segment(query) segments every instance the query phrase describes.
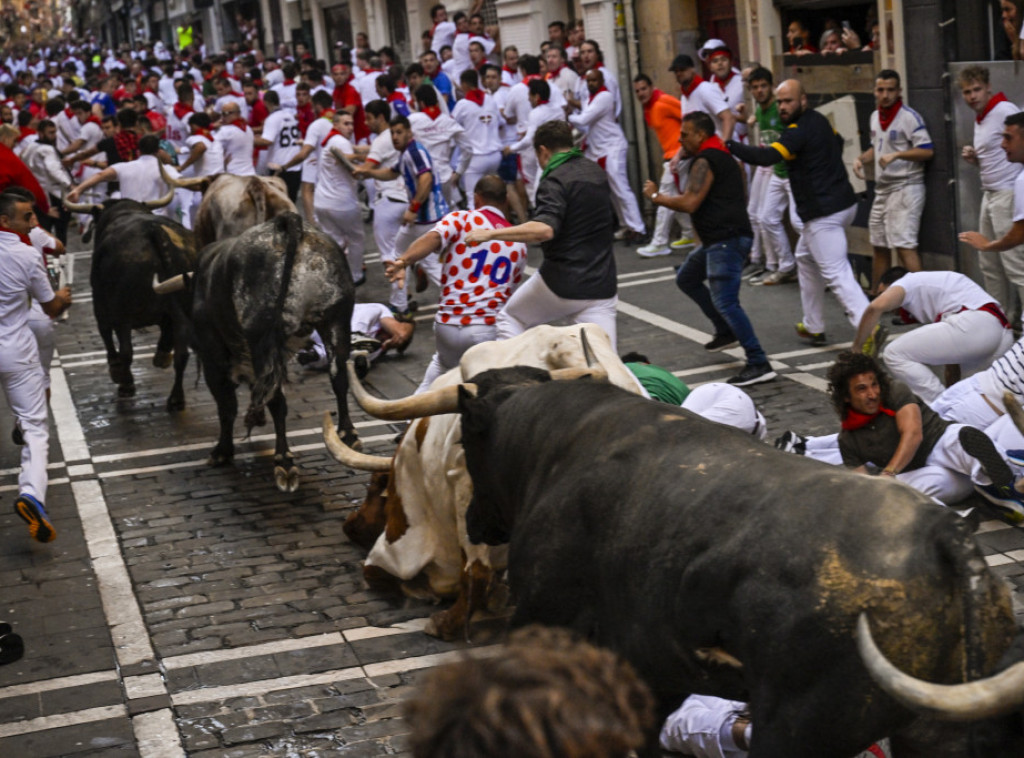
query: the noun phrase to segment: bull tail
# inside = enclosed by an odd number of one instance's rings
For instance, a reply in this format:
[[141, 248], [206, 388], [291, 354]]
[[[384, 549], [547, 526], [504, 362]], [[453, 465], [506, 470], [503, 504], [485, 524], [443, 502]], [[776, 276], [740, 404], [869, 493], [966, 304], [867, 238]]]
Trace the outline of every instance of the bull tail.
[[276, 243], [284, 249], [280, 286], [274, 306], [266, 323], [256, 325], [255, 346], [252, 352], [256, 374], [252, 390], [250, 407], [246, 415], [247, 433], [251, 433], [254, 424], [251, 420], [256, 418], [287, 378], [287, 336], [285, 328], [284, 308], [303, 230], [301, 218], [295, 213], [290, 212], [273, 218]]
[[251, 176], [248, 181], [245, 190], [253, 205], [257, 224], [265, 222], [267, 219], [266, 189], [262, 181], [257, 176]]

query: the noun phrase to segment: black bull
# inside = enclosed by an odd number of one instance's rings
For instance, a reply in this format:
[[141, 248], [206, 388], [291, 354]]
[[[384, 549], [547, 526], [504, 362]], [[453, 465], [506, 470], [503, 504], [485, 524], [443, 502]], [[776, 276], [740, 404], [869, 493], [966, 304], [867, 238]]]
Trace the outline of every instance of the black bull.
[[[693, 692], [749, 702], [755, 729], [750, 758], [848, 758], [888, 735], [898, 756], [967, 756], [970, 727], [919, 716], [875, 685], [855, 645], [858, 616], [865, 611], [882, 652], [902, 670], [929, 682], [962, 683], [965, 669], [991, 673], [1016, 634], [1007, 590], [988, 568], [960, 519], [904, 485], [859, 475], [771, 449], [743, 433], [595, 382], [549, 383], [544, 372], [520, 367], [483, 373], [474, 379], [477, 395], [461, 390], [462, 438], [475, 492], [467, 513], [467, 530], [473, 542], [510, 543], [509, 578], [517, 604], [512, 626], [537, 622], [574, 629], [625, 656], [649, 683], [666, 713]], [[1000, 735], [985, 756], [1024, 756], [1018, 724], [1015, 736]]]
[[[160, 334], [152, 363], [159, 368], [167, 368], [174, 353], [175, 380], [166, 405], [170, 412], [184, 409], [183, 375], [188, 362], [189, 296], [185, 292], [158, 298], [148, 294], [154, 276], [164, 279], [194, 269], [197, 250], [192, 233], [176, 222], [154, 215], [148, 207], [131, 200], [115, 200], [104, 203], [97, 217], [94, 248], [90, 276], [94, 315], [106, 350], [109, 372], [121, 397], [132, 397], [136, 391], [131, 370], [133, 358], [131, 330], [149, 326], [159, 326]], [[119, 343], [115, 348], [114, 335]]]
[[253, 228], [237, 237], [215, 243], [203, 249], [194, 283], [193, 321], [195, 346], [209, 387], [217, 404], [221, 436], [209, 459], [212, 465], [223, 465], [233, 458], [232, 431], [238, 407], [235, 387], [243, 381], [251, 384], [251, 403], [245, 419], [248, 429], [262, 421], [264, 407], [269, 409], [275, 425], [275, 473], [280, 490], [295, 491], [299, 479], [287, 442], [285, 426], [287, 407], [281, 384], [287, 379], [287, 362], [317, 329], [334, 359], [330, 376], [345, 439], [355, 444], [356, 436], [347, 408], [348, 379], [344, 367], [349, 351], [354, 288], [346, 257], [337, 243], [312, 226], [303, 224], [298, 214], [288, 213]]

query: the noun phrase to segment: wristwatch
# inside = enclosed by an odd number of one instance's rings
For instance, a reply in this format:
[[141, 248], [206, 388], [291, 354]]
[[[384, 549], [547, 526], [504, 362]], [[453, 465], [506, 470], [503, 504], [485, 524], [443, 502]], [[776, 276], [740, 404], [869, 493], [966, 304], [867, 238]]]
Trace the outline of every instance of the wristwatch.
[[657, 190], [656, 192], [651, 195], [650, 198], [653, 201], [658, 197], [659, 193]]

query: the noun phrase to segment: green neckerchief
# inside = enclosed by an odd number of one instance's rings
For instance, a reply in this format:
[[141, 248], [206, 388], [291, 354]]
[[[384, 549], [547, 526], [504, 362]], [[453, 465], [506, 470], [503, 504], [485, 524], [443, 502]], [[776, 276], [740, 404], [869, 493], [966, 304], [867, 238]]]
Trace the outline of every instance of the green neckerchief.
[[584, 156], [582, 152], [579, 148], [574, 148], [567, 151], [558, 153], [550, 158], [548, 163], [541, 176], [541, 181], [555, 169], [571, 159]]

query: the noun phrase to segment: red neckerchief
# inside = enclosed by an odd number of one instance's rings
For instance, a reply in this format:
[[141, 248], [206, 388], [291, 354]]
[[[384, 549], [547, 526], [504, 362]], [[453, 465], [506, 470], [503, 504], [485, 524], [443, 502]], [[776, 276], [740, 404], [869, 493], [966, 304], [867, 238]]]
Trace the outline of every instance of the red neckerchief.
[[897, 99], [891, 106], [885, 107], [879, 106], [878, 110], [880, 127], [883, 132], [887, 130], [902, 106], [902, 99]]
[[699, 75], [694, 75], [688, 87], [681, 87], [681, 91], [684, 96], [689, 97], [692, 93], [700, 84], [704, 82], [703, 78]]
[[281, 83], [285, 86], [290, 86], [295, 84], [295, 80], [293, 79], [286, 79]]
[[30, 135], [37, 134], [37, 131], [28, 127], [20, 127], [20, 133], [19, 142]]
[[100, 119], [94, 115], [90, 114], [87, 118], [85, 123], [93, 123], [102, 126], [102, 123]]
[[698, 154], [705, 149], [713, 149], [720, 150], [728, 154], [730, 154], [728, 149], [723, 141], [716, 135], [712, 135], [702, 142], [697, 152]]
[[424, 106], [420, 112], [428, 116], [431, 120], [435, 120], [442, 115], [442, 110], [438, 104], [433, 106]]
[[26, 235], [15, 231], [6, 227], [0, 226], [0, 232], [4, 232], [15, 235], [25, 244], [31, 246], [30, 238]]
[[[729, 75], [725, 80], [721, 79], [716, 75], [713, 76], [713, 79], [723, 92], [726, 90], [726, 86], [735, 74], [731, 69]], [[715, 56], [712, 55], [709, 59], [709, 60]]]
[[606, 87], [602, 85], [597, 91], [591, 94], [588, 100], [588, 106], [592, 102], [595, 97], [602, 92], [606, 92], [608, 91]]
[[560, 73], [560, 71], [565, 67], [560, 65], [557, 69], [553, 70], [549, 70], [546, 75], [546, 78], [549, 80], [556, 78]]
[[531, 74], [524, 76], [524, 77], [521, 83], [528, 85], [530, 81], [538, 80], [542, 80], [542, 77], [538, 74]]
[[332, 128], [322, 142], [320, 147], [325, 147], [329, 141], [333, 136], [343, 136], [342, 133], [337, 130]]
[[662, 97], [664, 93], [659, 89], [653, 89], [651, 96], [648, 101], [643, 107], [645, 111], [651, 109], [658, 100]]
[[239, 117], [228, 123], [227, 125], [231, 125], [237, 127], [243, 132], [247, 131], [248, 127], [246, 121], [239, 116]]
[[894, 418], [897, 413], [885, 407], [880, 405], [878, 413], [871, 415], [860, 413], [849, 407], [841, 423], [841, 428], [847, 431], [851, 431], [859, 429], [865, 426], [878, 417], [883, 414]]
[[196, 136], [202, 137], [206, 139], [212, 143], [214, 141], [210, 129], [199, 128], [197, 127], [193, 133]]
[[990, 99], [981, 113], [976, 116], [976, 123], [981, 124], [986, 115], [998, 104], [1002, 102], [1006, 102], [1007, 100], [1006, 96], [1001, 92], [999, 92]]
[[477, 105], [482, 107], [484, 103], [485, 95], [484, 91], [480, 89], [467, 89], [464, 93], [465, 99], [476, 104]]
[[506, 66], [502, 66], [502, 71], [508, 73], [513, 76], [517, 75], [517, 71]]
[[538, 100], [537, 105], [538, 106], [546, 104], [549, 104], [550, 101], [546, 99], [542, 100]]
[[388, 95], [387, 102], [394, 102], [398, 101], [403, 102], [407, 102], [407, 100], [401, 92], [395, 91]]
[[194, 108], [190, 105], [180, 102], [176, 102], [173, 107], [173, 112], [176, 118], [183, 120], [186, 115], [194, 112]]
[[70, 119], [74, 118], [74, 112], [72, 111], [70, 107], [69, 107], [64, 110], [64, 114], [69, 121]]

